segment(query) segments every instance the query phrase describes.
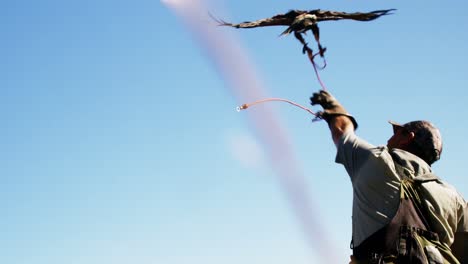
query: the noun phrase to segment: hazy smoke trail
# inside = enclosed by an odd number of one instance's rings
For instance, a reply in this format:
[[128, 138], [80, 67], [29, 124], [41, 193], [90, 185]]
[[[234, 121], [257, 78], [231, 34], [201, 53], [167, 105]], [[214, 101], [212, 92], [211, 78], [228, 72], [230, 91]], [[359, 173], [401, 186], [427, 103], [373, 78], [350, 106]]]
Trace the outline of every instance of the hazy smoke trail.
[[[283, 188], [294, 209], [300, 220], [308, 241], [321, 259], [321, 263], [338, 263], [335, 258], [335, 251], [324, 232], [324, 227], [314, 215], [317, 211], [313, 206], [306, 187], [304, 175], [298, 165], [288, 136], [279, 119], [268, 106], [262, 105], [244, 113], [248, 115], [250, 125], [263, 144], [269, 157], [271, 166], [277, 174]], [[198, 42], [205, 54], [215, 65], [220, 74], [231, 89], [239, 104], [265, 98], [264, 89], [256, 75], [254, 67], [237, 41], [222, 34], [221, 30], [209, 17], [207, 8], [202, 0], [165, 0], [161, 1], [172, 9], [183, 21]]]

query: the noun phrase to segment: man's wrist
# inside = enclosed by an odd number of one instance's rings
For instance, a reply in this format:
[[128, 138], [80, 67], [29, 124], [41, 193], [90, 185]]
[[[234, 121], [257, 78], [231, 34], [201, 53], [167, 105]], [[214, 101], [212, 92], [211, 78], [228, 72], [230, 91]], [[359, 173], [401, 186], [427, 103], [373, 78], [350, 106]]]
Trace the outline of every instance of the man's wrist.
[[319, 113], [320, 118], [321, 118], [329, 123], [334, 119], [337, 117], [339, 117], [343, 116], [349, 119], [352, 123], [354, 127], [354, 131], [355, 130], [359, 127], [358, 126], [357, 122], [353, 116], [346, 112], [333, 112], [326, 110], [324, 111]]

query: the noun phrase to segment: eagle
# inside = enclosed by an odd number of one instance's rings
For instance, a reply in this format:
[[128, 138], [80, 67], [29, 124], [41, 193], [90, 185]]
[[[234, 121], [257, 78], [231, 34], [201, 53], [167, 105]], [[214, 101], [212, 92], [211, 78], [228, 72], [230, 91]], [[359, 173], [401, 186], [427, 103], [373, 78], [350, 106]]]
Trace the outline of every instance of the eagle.
[[227, 22], [226, 21], [214, 18], [220, 26], [227, 26], [237, 28], [251, 28], [271, 26], [287, 26], [287, 29], [280, 34], [280, 37], [294, 32], [294, 36], [300, 41], [303, 46], [302, 52], [305, 53], [312, 54], [312, 50], [308, 47], [308, 43], [304, 39], [303, 34], [305, 35], [309, 30], [312, 31], [314, 38], [317, 43], [320, 56], [323, 57], [326, 50], [320, 43], [320, 35], [318, 23], [324, 21], [333, 21], [347, 19], [361, 21], [370, 21], [378, 18], [384, 15], [392, 14], [391, 12], [397, 10], [395, 9], [378, 10], [370, 12], [359, 12], [349, 13], [316, 9], [307, 11], [301, 10], [291, 10], [284, 14], [279, 14], [272, 17], [253, 21], [248, 21], [236, 24]]

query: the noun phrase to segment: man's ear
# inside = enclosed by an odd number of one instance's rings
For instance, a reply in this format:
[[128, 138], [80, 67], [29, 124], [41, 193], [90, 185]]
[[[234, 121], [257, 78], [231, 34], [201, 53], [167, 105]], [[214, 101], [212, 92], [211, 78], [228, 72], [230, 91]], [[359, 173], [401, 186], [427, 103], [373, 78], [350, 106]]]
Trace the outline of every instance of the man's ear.
[[415, 138], [415, 134], [414, 132], [411, 132], [407, 133], [407, 134], [403, 143], [406, 145], [411, 143], [414, 139]]

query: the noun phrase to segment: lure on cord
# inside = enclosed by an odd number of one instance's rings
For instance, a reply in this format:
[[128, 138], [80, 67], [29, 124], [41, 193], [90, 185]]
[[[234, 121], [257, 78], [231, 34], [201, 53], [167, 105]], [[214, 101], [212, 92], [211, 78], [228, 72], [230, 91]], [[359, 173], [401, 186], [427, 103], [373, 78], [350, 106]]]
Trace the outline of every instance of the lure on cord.
[[318, 121], [322, 119], [321, 114], [321, 112], [316, 113], [311, 110], [308, 108], [289, 100], [281, 98], [268, 98], [266, 99], [259, 100], [251, 103], [246, 103], [239, 106], [235, 109], [239, 112], [248, 108], [254, 105], [259, 104], [266, 102], [270, 102], [275, 101], [285, 102], [297, 107], [316, 117], [311, 121]]

